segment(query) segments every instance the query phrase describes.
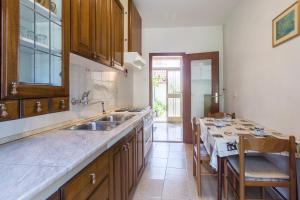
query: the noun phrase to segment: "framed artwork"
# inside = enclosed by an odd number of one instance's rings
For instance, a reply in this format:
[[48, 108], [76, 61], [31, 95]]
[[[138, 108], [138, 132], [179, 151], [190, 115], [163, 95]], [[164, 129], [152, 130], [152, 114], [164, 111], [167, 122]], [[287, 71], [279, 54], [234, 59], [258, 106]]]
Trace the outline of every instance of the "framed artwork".
[[273, 26], [272, 24], [273, 30], [273, 47], [275, 47], [299, 35], [300, 33], [300, 4], [298, 1], [288, 8], [273, 20]]

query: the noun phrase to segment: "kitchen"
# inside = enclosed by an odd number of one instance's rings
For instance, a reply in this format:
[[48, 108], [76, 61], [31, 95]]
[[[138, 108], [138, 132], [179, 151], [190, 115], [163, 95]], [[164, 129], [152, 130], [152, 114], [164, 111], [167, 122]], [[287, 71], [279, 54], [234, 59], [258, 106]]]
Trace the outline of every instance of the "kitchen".
[[[193, 83], [211, 82], [208, 110], [212, 112], [236, 113], [238, 119], [248, 119], [259, 127], [271, 127], [279, 134], [296, 136], [293, 147], [299, 155], [299, 137], [296, 120], [299, 95], [295, 87], [300, 82], [294, 77], [298, 69], [292, 68], [299, 60], [295, 53], [299, 48], [299, 37], [277, 47], [271, 44], [272, 29], [267, 24], [290, 5], [295, 5], [296, 12], [300, 17], [298, 3], [291, 0], [275, 3], [266, 14], [262, 9], [270, 7], [271, 0], [249, 2], [234, 0], [215, 2], [189, 0], [186, 4], [181, 1], [109, 0], [1, 0], [1, 84], [0, 119], [0, 199], [95, 199], [99, 200], [156, 199], [219, 199], [226, 198], [227, 175], [213, 166], [214, 150], [201, 134], [210, 134], [214, 129], [209, 126], [212, 122], [207, 117], [206, 107], [199, 107], [205, 100], [197, 101], [199, 87], [194, 87]], [[153, 143], [157, 123], [153, 121], [157, 114], [153, 102], [152, 71], [155, 67], [151, 55], [162, 57], [181, 54], [183, 59], [178, 70], [182, 76], [180, 92], [168, 95], [181, 100], [176, 109], [180, 116], [176, 118], [180, 121], [182, 142], [161, 141]], [[207, 145], [210, 164], [204, 167], [211, 171], [199, 182], [198, 166], [203, 162], [194, 148]], [[267, 188], [265, 199], [296, 199], [287, 189]], [[286, 156], [270, 155], [279, 164], [279, 168], [292, 169], [285, 164]], [[258, 29], [262, 39], [257, 41], [254, 31], [252, 35], [245, 31], [246, 20], [253, 29]], [[247, 18], [254, 9], [263, 20], [256, 25], [257, 18]], [[282, 85], [274, 84], [269, 73], [277, 80], [286, 80]], [[285, 64], [295, 71], [289, 73], [280, 68]], [[294, 178], [289, 190], [297, 194]], [[218, 166], [222, 166], [229, 161], [218, 158]], [[266, 95], [260, 85], [268, 86], [270, 90]], [[279, 88], [283, 96], [277, 99], [277, 90], [273, 85]], [[247, 124], [232, 117], [233, 123]], [[197, 142], [196, 131], [200, 132], [201, 142]], [[216, 119], [213, 126], [224, 126]], [[263, 44], [261, 51], [255, 53], [259, 44]], [[257, 56], [258, 65], [249, 55]], [[265, 66], [264, 71], [251, 66]], [[256, 93], [259, 104], [251, 97]], [[266, 66], [276, 66], [273, 72]], [[299, 170], [299, 161], [295, 158], [295, 162]], [[242, 48], [244, 41], [248, 51]], [[197, 70], [198, 65], [206, 70]], [[193, 117], [199, 118], [192, 124]], [[249, 83], [258, 77], [257, 82]], [[228, 116], [222, 116], [226, 122]], [[296, 177], [300, 174], [292, 171]], [[289, 100], [285, 97], [294, 97]], [[294, 106], [289, 105], [290, 100]]]

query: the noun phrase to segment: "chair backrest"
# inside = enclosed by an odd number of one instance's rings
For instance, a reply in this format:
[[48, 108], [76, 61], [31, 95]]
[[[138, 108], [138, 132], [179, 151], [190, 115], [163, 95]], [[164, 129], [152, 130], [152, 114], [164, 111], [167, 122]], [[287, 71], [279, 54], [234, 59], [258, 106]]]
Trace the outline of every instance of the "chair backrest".
[[296, 154], [296, 148], [295, 137], [290, 135], [289, 139], [279, 139], [271, 136], [263, 138], [243, 136], [239, 136], [239, 152], [240, 174], [240, 180], [241, 182], [245, 182], [245, 155], [246, 151], [255, 151], [261, 153], [275, 153], [288, 152], [289, 154], [289, 166], [290, 188], [291, 190], [296, 192], [296, 185], [295, 187], [296, 181]]
[[236, 118], [235, 113], [231, 113], [219, 112], [213, 113], [209, 112], [208, 115], [208, 117], [219, 119], [225, 118], [227, 116], [232, 117], [230, 118], [234, 119]]

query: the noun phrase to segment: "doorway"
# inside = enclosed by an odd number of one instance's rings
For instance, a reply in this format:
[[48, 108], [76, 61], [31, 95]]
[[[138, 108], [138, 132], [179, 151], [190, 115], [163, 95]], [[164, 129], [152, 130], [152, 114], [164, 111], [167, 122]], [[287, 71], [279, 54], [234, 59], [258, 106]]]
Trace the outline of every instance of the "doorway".
[[182, 73], [185, 54], [181, 53], [156, 53], [154, 54], [150, 54], [150, 105], [152, 106], [154, 113], [154, 131], [153, 135], [154, 141], [165, 142], [183, 142], [183, 113], [182, 115], [183, 106], [182, 96], [183, 80]]
[[192, 117], [206, 117], [208, 112], [219, 112], [219, 52], [209, 52], [207, 53], [186, 54], [185, 59], [185, 66], [183, 70], [184, 83], [183, 84], [183, 137], [184, 135], [183, 141], [186, 143], [192, 143], [192, 128], [191, 123]]

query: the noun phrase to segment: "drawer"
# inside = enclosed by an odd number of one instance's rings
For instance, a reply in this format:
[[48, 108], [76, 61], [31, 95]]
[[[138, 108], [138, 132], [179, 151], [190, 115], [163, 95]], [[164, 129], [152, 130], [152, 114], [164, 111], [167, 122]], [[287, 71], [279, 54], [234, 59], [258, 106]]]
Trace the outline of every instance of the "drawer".
[[47, 114], [49, 111], [48, 106], [49, 108], [49, 99], [27, 99], [29, 100], [25, 100], [21, 101], [21, 116], [24, 117], [28, 117], [40, 115]]
[[69, 110], [69, 98], [67, 97], [57, 97], [59, 98], [55, 98], [51, 99], [51, 104], [50, 108], [51, 112], [60, 112]]
[[98, 158], [89, 165], [73, 178], [64, 186], [63, 187], [63, 199], [66, 200], [86, 200], [94, 191], [99, 185], [101, 183], [108, 177], [109, 167], [108, 155], [109, 154], [105, 153]]
[[18, 101], [12, 100], [14, 101], [0, 101], [0, 121], [12, 120], [20, 118], [19, 117], [19, 101]]

